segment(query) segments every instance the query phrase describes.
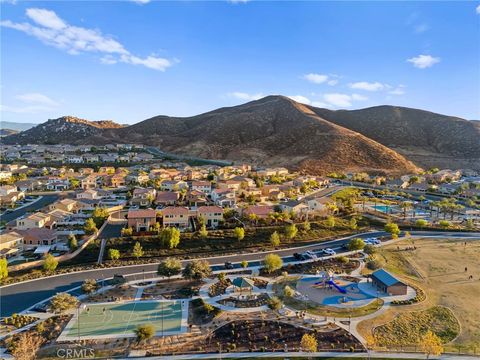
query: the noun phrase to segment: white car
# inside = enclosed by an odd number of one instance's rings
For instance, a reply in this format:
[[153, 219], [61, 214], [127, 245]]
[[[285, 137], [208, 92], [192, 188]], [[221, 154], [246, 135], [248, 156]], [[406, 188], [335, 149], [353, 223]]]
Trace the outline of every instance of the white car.
[[377, 245], [381, 244], [381, 241], [376, 238], [366, 238], [368, 239], [364, 239], [364, 243], [367, 245]]
[[317, 255], [313, 252], [311, 251], [307, 251], [302, 254], [302, 255], [306, 257], [306, 258], [315, 259], [313, 260], [317, 259]]
[[324, 248], [326, 249], [322, 249], [321, 252], [326, 255], [336, 255], [336, 253], [333, 249], [329, 248]]

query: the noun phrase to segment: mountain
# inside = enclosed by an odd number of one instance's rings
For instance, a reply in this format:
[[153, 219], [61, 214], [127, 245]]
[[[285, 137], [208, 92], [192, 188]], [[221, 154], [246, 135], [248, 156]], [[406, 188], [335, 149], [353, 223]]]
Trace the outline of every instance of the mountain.
[[11, 135], [18, 133], [18, 131], [10, 129], [4, 128], [0, 128], [0, 137], [3, 137]]
[[390, 106], [381, 106], [351, 111], [341, 110], [335, 111], [303, 105], [283, 96], [269, 96], [243, 105], [222, 108], [192, 117], [179, 117], [157, 116], [126, 127], [110, 122], [94, 122], [68, 117], [48, 121], [30, 130], [4, 138], [6, 143], [68, 143], [79, 144], [138, 143], [158, 147], [162, 150], [196, 157], [250, 162], [256, 164], [286, 166], [318, 173], [334, 171], [366, 171], [380, 173], [402, 173], [416, 171], [418, 166], [427, 167], [470, 168], [480, 170], [480, 123], [414, 109]]
[[415, 171], [416, 167], [402, 156], [388, 148], [360, 134], [327, 121], [316, 114], [307, 107], [288, 98], [280, 96], [271, 96], [238, 106], [219, 109], [193, 117], [181, 118], [158, 116], [124, 128], [106, 130], [98, 137], [89, 140], [93, 143], [104, 143], [125, 141], [157, 146], [163, 150], [205, 158], [226, 159], [268, 165], [277, 165], [303, 169], [317, 173], [342, 170], [380, 172], [400, 172]]
[[335, 111], [311, 107], [309, 108], [323, 118], [338, 125], [360, 133], [396, 151], [416, 163], [424, 167], [457, 168], [480, 168], [480, 122], [466, 120], [456, 117], [448, 116], [422, 110], [393, 106], [378, 106], [369, 108], [351, 111], [343, 110]]
[[5, 121], [1, 120], [3, 121], [0, 121], [0, 129], [6, 129], [13, 130], [18, 132], [27, 130], [38, 125], [37, 123], [22, 123]]
[[88, 141], [92, 137], [101, 134], [104, 129], [118, 129], [124, 126], [109, 120], [95, 121], [91, 121], [71, 116], [65, 116], [55, 119], [50, 119], [46, 122], [20, 133], [9, 136], [3, 139], [6, 144], [25, 144], [44, 143], [48, 144], [69, 143], [82, 143], [82, 141]]

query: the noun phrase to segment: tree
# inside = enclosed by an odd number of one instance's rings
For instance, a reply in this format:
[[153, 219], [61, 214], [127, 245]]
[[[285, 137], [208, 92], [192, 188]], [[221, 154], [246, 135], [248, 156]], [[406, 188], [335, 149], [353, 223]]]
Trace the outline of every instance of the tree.
[[300, 344], [303, 351], [308, 352], [316, 352], [318, 347], [318, 343], [316, 337], [307, 333], [302, 336], [301, 342]]
[[302, 224], [303, 231], [307, 232], [310, 231], [311, 227], [311, 225], [309, 221], [308, 220], [304, 220], [306, 221]]
[[336, 221], [334, 216], [330, 215], [330, 217], [329, 215], [325, 221], [325, 225], [330, 228], [331, 228], [335, 227]]
[[421, 345], [422, 350], [426, 355], [428, 360], [430, 355], [438, 356], [439, 355], [444, 351], [443, 346], [441, 340], [436, 334], [429, 330], [427, 332], [422, 338], [420, 342], [420, 347]]
[[208, 230], [206, 229], [206, 225], [204, 224], [202, 224], [200, 230], [198, 232], [200, 236], [202, 239], [206, 239], [208, 236]]
[[349, 221], [349, 228], [352, 230], [356, 230], [358, 227], [357, 221], [356, 219], [352, 217]]
[[34, 360], [39, 349], [42, 344], [42, 338], [32, 332], [27, 332], [22, 333], [12, 341], [10, 345], [11, 353], [15, 359], [24, 360]]
[[427, 226], [428, 225], [428, 221], [424, 219], [418, 219], [417, 221], [416, 219], [415, 225], [420, 228], [423, 228]]
[[74, 234], [70, 234], [68, 238], [68, 246], [71, 251], [73, 251], [77, 249], [78, 247], [78, 243], [76, 238]]
[[127, 228], [122, 228], [121, 231], [121, 235], [126, 237], [127, 236], [132, 236], [133, 234], [133, 228], [131, 227], [125, 227]]
[[155, 335], [155, 329], [153, 325], [151, 324], [145, 324], [141, 325], [138, 325], [134, 332], [136, 336], [137, 341], [139, 342], [147, 340], [151, 338]]
[[265, 270], [269, 273], [282, 268], [283, 264], [283, 260], [278, 255], [274, 254], [269, 254], [265, 256], [264, 260], [264, 264]]
[[182, 266], [180, 261], [176, 259], [172, 258], [169, 258], [159, 263], [157, 270], [157, 274], [161, 276], [164, 276], [168, 278], [177, 275], [181, 273]]
[[278, 310], [282, 308], [282, 302], [278, 297], [274, 296], [275, 297], [271, 297], [268, 301], [268, 307], [273, 310]]
[[85, 293], [90, 294], [96, 291], [99, 287], [99, 286], [95, 280], [93, 279], [86, 279], [83, 283], [81, 287], [82, 291]]
[[137, 260], [141, 257], [142, 257], [144, 253], [141, 244], [137, 241], [134, 246], [132, 253], [132, 254]]
[[440, 219], [439, 224], [442, 228], [446, 229], [450, 227], [450, 222], [446, 220], [441, 220]]
[[351, 239], [348, 244], [348, 248], [350, 251], [361, 250], [365, 247], [365, 242], [360, 238], [353, 238], [355, 239]]
[[48, 272], [52, 272], [55, 271], [58, 265], [58, 261], [53, 255], [49, 254], [47, 254], [44, 260], [43, 265], [43, 269]]
[[369, 245], [365, 245], [364, 249], [363, 247], [363, 252], [368, 255], [373, 255], [377, 251], [374, 245], [368, 244]]
[[242, 268], [246, 269], [248, 266], [248, 262], [245, 260], [243, 260], [240, 264]]
[[168, 247], [170, 249], [176, 248], [179, 245], [181, 236], [180, 231], [180, 230], [174, 227], [169, 227], [162, 230], [160, 236], [162, 242], [164, 246]]
[[245, 231], [243, 227], [236, 227], [234, 230], [234, 234], [237, 240], [240, 241], [244, 239], [245, 235]]
[[284, 289], [284, 295], [287, 297], [293, 297], [295, 294], [295, 290], [290, 287], [291, 286], [286, 285]]
[[6, 259], [7, 258], [1, 258], [0, 261], [0, 280], [6, 279], [8, 276], [8, 263]]
[[400, 233], [400, 230], [397, 224], [390, 222], [386, 224], [385, 223], [384, 230], [387, 232], [391, 234], [392, 238], [397, 238]]
[[67, 293], [57, 293], [50, 301], [50, 309], [55, 313], [62, 313], [66, 311], [77, 307], [79, 302], [77, 298]]
[[114, 249], [112, 248], [108, 250], [108, 255], [109, 259], [115, 261], [119, 259], [120, 257], [120, 251], [118, 249]]
[[88, 218], [85, 223], [84, 227], [84, 231], [89, 235], [94, 233], [98, 230], [94, 221], [92, 218]]
[[182, 272], [182, 276], [187, 279], [196, 280], [200, 280], [210, 276], [212, 272], [210, 265], [206, 260], [193, 260], [186, 265]]
[[295, 224], [290, 224], [285, 226], [285, 235], [288, 240], [292, 240], [297, 235], [298, 231], [298, 230]]
[[275, 247], [279, 246], [281, 241], [280, 238], [280, 237], [277, 231], [274, 231], [270, 236], [270, 243]]
[[96, 207], [93, 212], [92, 214], [92, 218], [95, 223], [95, 224], [97, 227], [101, 227], [105, 221], [109, 216], [109, 213], [107, 209], [105, 208], [100, 207]]

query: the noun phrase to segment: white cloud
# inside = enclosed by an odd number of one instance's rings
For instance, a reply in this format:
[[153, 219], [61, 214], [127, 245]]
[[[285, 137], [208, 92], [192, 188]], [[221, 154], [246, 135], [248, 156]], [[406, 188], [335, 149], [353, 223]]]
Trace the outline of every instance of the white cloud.
[[35, 23], [15, 23], [9, 20], [1, 21], [1, 26], [21, 31], [36, 38], [46, 44], [63, 50], [73, 55], [84, 53], [95, 53], [104, 54], [100, 61], [105, 64], [112, 64], [116, 62], [121, 62], [136, 65], [142, 65], [148, 68], [160, 71], [165, 71], [168, 67], [172, 66], [174, 62], [170, 60], [152, 55], [142, 58], [132, 54], [119, 42], [110, 36], [102, 34], [99, 30], [80, 27], [70, 25], [60, 18], [55, 12], [46, 9], [30, 8], [26, 10], [26, 15]]
[[324, 94], [323, 99], [328, 103], [336, 107], [351, 107], [352, 105], [352, 97], [346, 94], [334, 93], [327, 93], [329, 94]]
[[415, 33], [419, 33], [418, 34], [428, 31], [430, 28], [428, 24], [424, 23], [417, 25], [414, 28]]
[[358, 94], [355, 94], [355, 93], [351, 95], [352, 100], [359, 101], [367, 101], [368, 99], [368, 97]]
[[377, 91], [382, 90], [388, 87], [388, 85], [387, 84], [383, 84], [379, 82], [369, 82], [364, 81], [360, 82], [350, 83], [349, 86], [350, 88], [355, 89], [369, 91]]
[[480, 14], [480, 6], [479, 4], [476, 8], [476, 13], [479, 14]]
[[319, 101], [312, 101], [311, 104], [312, 106], [322, 108], [327, 108], [330, 106], [327, 103]]
[[27, 94], [23, 94], [15, 96], [16, 99], [28, 104], [34, 104], [55, 107], [59, 105], [58, 103], [47, 96], [43, 94], [39, 93], [25, 93]]
[[432, 66], [437, 63], [439, 63], [441, 59], [438, 57], [433, 57], [430, 55], [419, 55], [419, 56], [408, 59], [407, 58], [407, 62], [413, 63], [414, 67], [422, 69], [428, 68]]
[[248, 101], [250, 101], [257, 100], [265, 96], [262, 93], [252, 94], [247, 93], [243, 92], [233, 92], [228, 94], [228, 96], [241, 100]]
[[286, 96], [293, 100], [300, 103], [304, 104], [309, 105], [311, 104], [311, 100], [308, 98], [304, 96], [300, 95], [294, 95], [290, 96]]
[[325, 82], [329, 79], [328, 75], [314, 73], [311, 73], [304, 75], [303, 78], [308, 81], [316, 84], [320, 84]]
[[142, 4], [141, 5], [149, 3], [151, 0], [132, 0], [130, 1], [134, 2], [138, 4]]
[[327, 83], [328, 85], [333, 86], [337, 84], [338, 82], [337, 75], [331, 74], [330, 75], [314, 73], [310, 73], [308, 74], [304, 74], [302, 78], [312, 83], [317, 84]]
[[396, 95], [404, 95], [405, 93], [405, 86], [403, 85], [399, 85], [399, 86], [392, 90], [388, 92], [389, 94]]

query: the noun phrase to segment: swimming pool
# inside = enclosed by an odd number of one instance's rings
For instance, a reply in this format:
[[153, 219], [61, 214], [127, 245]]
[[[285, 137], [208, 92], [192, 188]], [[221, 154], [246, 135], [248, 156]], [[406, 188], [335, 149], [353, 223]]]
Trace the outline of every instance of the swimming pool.
[[394, 212], [395, 208], [394, 206], [380, 205], [375, 205], [373, 208], [377, 211], [385, 213], [390, 213]]

